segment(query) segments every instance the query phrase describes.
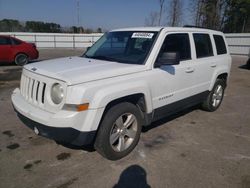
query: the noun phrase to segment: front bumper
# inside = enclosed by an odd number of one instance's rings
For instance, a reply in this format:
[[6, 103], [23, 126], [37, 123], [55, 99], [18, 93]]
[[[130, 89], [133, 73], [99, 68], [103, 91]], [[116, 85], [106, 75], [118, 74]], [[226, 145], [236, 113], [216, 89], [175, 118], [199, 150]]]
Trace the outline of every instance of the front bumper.
[[16, 89], [13, 93], [11, 97], [13, 106], [18, 116], [23, 123], [27, 126], [32, 129], [38, 129], [39, 135], [55, 140], [59, 142], [68, 143], [79, 146], [90, 145], [93, 143], [96, 133], [96, 129], [92, 129], [87, 126], [87, 122], [92, 123], [92, 121], [87, 121], [89, 120], [88, 116], [92, 116], [91, 113], [87, 113], [87, 111], [81, 113], [68, 111], [61, 111], [58, 113], [54, 113], [43, 110], [27, 102], [21, 95], [19, 89]]
[[73, 145], [82, 146], [91, 145], [93, 144], [96, 133], [96, 131], [84, 132], [79, 131], [73, 128], [68, 127], [64, 128], [52, 127], [47, 126], [34, 121], [26, 117], [20, 113], [15, 109], [20, 120], [28, 127], [33, 130], [36, 129], [38, 130], [38, 135], [40, 135], [47, 138], [52, 139], [59, 142], [65, 143], [69, 143]]

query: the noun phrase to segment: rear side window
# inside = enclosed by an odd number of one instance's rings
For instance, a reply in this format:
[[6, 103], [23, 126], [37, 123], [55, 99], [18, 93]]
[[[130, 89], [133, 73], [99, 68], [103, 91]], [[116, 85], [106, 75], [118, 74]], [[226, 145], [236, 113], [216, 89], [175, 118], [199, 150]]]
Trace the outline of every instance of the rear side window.
[[22, 43], [22, 42], [13, 38], [12, 37], [12, 42], [14, 45], [18, 45]]
[[180, 33], [176, 34], [171, 34], [167, 35], [162, 46], [159, 56], [160, 56], [165, 52], [179, 52], [180, 56], [180, 60], [187, 60], [191, 59], [190, 43], [189, 39], [189, 35], [186, 33]]
[[11, 43], [9, 38], [7, 37], [0, 37], [0, 45], [10, 45]]
[[196, 54], [197, 58], [201, 58], [206, 57], [213, 56], [213, 53], [212, 46], [210, 38], [208, 34], [198, 33], [194, 33], [196, 34], [193, 34], [195, 45], [196, 50]]
[[216, 46], [217, 54], [219, 55], [228, 53], [227, 52], [226, 47], [223, 37], [219, 35], [213, 35], [213, 36]]

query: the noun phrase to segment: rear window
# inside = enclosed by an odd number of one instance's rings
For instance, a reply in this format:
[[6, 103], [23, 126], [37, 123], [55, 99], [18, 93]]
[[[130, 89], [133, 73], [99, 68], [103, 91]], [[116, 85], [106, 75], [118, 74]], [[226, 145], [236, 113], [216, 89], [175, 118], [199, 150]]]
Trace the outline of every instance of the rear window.
[[18, 45], [22, 43], [22, 42], [13, 38], [12, 37], [12, 42], [14, 45]]
[[213, 36], [216, 46], [217, 54], [219, 55], [228, 53], [227, 52], [226, 47], [223, 37], [219, 35], [213, 35]]
[[194, 33], [193, 35], [195, 44], [196, 52], [196, 54], [197, 58], [201, 58], [206, 57], [213, 56], [213, 53], [212, 46], [210, 38], [208, 34], [200, 33]]

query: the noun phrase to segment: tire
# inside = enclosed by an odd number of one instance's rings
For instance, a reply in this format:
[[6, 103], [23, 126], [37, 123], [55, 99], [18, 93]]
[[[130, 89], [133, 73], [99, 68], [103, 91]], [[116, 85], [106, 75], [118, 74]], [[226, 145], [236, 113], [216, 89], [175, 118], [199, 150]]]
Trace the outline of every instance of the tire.
[[208, 96], [204, 102], [202, 104], [202, 109], [206, 111], [212, 112], [218, 109], [221, 104], [222, 101], [224, 96], [224, 93], [226, 85], [225, 81], [221, 79], [217, 79], [212, 90], [210, 92]]
[[249, 58], [246, 64], [246, 66], [249, 70], [250, 68], [250, 58]]
[[104, 157], [110, 160], [117, 160], [122, 158], [129, 154], [136, 146], [139, 140], [141, 131], [142, 122], [142, 118], [139, 109], [133, 103], [123, 102], [112, 107], [107, 111], [100, 125], [94, 145], [96, 150]]
[[15, 63], [20, 66], [22, 66], [28, 63], [28, 56], [27, 55], [23, 53], [20, 53], [16, 55], [15, 59]]

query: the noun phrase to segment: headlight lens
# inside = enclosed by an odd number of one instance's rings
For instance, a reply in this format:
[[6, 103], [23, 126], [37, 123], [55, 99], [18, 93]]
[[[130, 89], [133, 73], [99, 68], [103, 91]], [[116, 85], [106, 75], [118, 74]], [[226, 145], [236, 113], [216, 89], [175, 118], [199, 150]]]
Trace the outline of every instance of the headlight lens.
[[58, 83], [56, 83], [52, 86], [51, 91], [51, 97], [52, 101], [56, 104], [60, 104], [62, 102], [64, 95], [64, 93], [62, 85]]

